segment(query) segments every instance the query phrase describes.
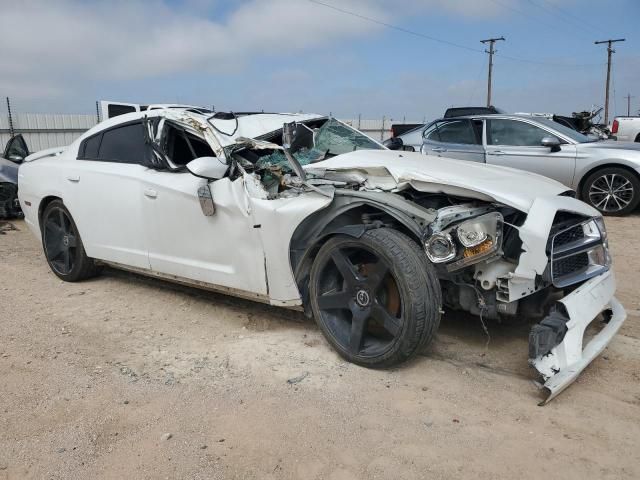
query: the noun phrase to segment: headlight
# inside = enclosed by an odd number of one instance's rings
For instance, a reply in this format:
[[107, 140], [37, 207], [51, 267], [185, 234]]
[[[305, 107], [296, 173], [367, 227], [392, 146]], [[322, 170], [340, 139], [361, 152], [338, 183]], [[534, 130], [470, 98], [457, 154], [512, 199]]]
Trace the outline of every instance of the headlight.
[[456, 256], [456, 248], [451, 236], [447, 233], [440, 232], [442, 233], [437, 233], [428, 238], [425, 243], [425, 251], [430, 261], [434, 263], [440, 263], [448, 261], [452, 259]]
[[452, 271], [477, 262], [494, 254], [500, 249], [502, 242], [502, 230], [503, 218], [501, 214], [497, 212], [482, 215], [473, 219], [463, 222], [456, 227], [456, 234], [461, 244], [465, 247], [462, 253], [462, 259], [448, 265], [448, 270]]
[[457, 236], [462, 246], [469, 248], [478, 246], [487, 240], [489, 234], [485, 231], [486, 227], [482, 222], [465, 222], [457, 228]]
[[[447, 265], [447, 269], [452, 271], [477, 262], [493, 255], [500, 249], [502, 242], [502, 232], [503, 216], [497, 212], [492, 212], [463, 222], [446, 230], [436, 233], [425, 241], [425, 250], [429, 259], [434, 263], [452, 262]], [[458, 251], [454, 238], [456, 238], [462, 248]]]

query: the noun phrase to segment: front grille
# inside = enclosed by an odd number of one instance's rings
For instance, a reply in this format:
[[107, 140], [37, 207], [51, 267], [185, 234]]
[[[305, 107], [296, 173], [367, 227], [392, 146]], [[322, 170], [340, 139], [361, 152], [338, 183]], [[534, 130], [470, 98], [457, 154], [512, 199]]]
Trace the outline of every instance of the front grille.
[[576, 272], [580, 271], [589, 265], [588, 253], [580, 253], [580, 254], [553, 261], [553, 267], [554, 279], [563, 277]]
[[584, 238], [584, 233], [582, 225], [576, 225], [566, 230], [561, 232], [556, 235], [554, 240], [554, 244], [555, 248], [563, 246], [580, 239]]
[[563, 217], [554, 223], [549, 241], [550, 262], [552, 283], [560, 289], [583, 281], [606, 271], [609, 267], [609, 259], [604, 238], [606, 234], [602, 232], [594, 219], [570, 219]]

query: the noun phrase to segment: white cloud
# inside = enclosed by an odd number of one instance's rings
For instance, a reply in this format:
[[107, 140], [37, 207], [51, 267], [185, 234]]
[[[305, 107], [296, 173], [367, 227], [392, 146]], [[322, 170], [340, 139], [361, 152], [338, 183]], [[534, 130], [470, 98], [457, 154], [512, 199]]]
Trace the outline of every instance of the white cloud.
[[[383, 27], [305, 0], [252, 0], [238, 3], [223, 22], [212, 19], [205, 15], [220, 7], [221, 2], [209, 0], [187, 0], [179, 6], [172, 6], [159, 0], [144, 1], [140, 0], [92, 3], [69, 0], [28, 0], [23, 2], [3, 2], [0, 24], [3, 40], [0, 44], [0, 58], [4, 58], [3, 75], [19, 83], [28, 76], [45, 76], [53, 81], [59, 76], [67, 77], [72, 70], [75, 76], [87, 79], [131, 79], [202, 70], [215, 71], [235, 69], [258, 57], [288, 54], [309, 48], [320, 48], [342, 41], [367, 35]], [[386, 21], [418, 11], [447, 12], [472, 16], [494, 14], [494, 8], [479, 7], [476, 0], [423, 1], [396, 0], [326, 0], [331, 4], [369, 17]]]

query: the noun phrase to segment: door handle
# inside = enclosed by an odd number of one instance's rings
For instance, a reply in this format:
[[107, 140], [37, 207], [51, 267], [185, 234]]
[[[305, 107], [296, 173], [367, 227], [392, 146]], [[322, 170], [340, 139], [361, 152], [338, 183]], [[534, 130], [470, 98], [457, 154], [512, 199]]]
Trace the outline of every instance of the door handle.
[[80, 181], [80, 176], [78, 175], [68, 175], [67, 178], [68, 181], [76, 183]]
[[157, 196], [157, 191], [153, 189], [148, 188], [144, 190], [144, 195], [148, 197], [149, 198], [156, 198]]
[[493, 155], [500, 156], [505, 154], [505, 152], [499, 150], [495, 150], [493, 151], [488, 151], [487, 154], [489, 155]]
[[435, 147], [431, 149], [431, 150], [435, 152], [446, 152], [447, 150], [446, 148], [440, 147]]

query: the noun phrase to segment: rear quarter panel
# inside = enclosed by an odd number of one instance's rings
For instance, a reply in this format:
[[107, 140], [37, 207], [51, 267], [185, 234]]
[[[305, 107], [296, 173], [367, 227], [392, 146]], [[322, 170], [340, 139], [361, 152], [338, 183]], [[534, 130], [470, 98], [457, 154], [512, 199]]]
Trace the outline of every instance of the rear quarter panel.
[[74, 162], [77, 145], [75, 150], [68, 149], [60, 155], [37, 159], [32, 161], [27, 161], [22, 164], [18, 172], [18, 195], [21, 207], [25, 216], [25, 222], [34, 235], [41, 241], [39, 215], [40, 207], [44, 199], [51, 196], [61, 198], [64, 203], [65, 193], [65, 176], [70, 162]]

